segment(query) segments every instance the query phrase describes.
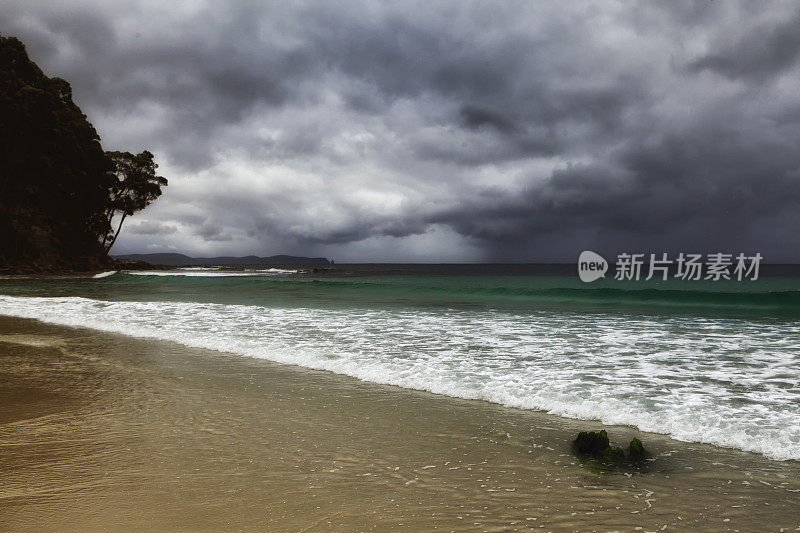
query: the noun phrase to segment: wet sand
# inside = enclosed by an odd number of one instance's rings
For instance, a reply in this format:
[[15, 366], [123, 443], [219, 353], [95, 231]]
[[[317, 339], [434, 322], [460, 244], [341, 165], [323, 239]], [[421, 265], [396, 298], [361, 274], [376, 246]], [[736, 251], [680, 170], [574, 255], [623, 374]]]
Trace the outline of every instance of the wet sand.
[[754, 454], [677, 441], [627, 428], [607, 428], [614, 443], [624, 446], [637, 435], [655, 455], [645, 472], [600, 472], [578, 462], [570, 452], [570, 441], [579, 430], [600, 428], [596, 424], [362, 382], [351, 378], [167, 343], [48, 325], [30, 320], [0, 317], [0, 530], [21, 531], [265, 531], [382, 531], [392, 529], [418, 531], [508, 531], [528, 529], [562, 531], [659, 531], [684, 530], [729, 531], [796, 530], [800, 525], [800, 462], [775, 462]]

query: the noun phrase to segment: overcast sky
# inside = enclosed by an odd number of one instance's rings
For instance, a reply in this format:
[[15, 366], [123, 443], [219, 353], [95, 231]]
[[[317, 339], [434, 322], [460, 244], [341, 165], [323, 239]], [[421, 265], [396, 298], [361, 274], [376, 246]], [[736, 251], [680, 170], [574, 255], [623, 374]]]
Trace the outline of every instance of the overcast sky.
[[800, 261], [800, 9], [796, 2], [542, 2], [220, 2], [124, 1], [39, 2], [4, 0], [0, 13], [0, 34], [18, 36], [47, 75], [65, 77], [73, 86], [75, 100], [96, 127], [106, 150], [152, 151], [170, 184], [157, 202], [128, 220], [114, 253], [178, 251], [194, 256], [272, 254], [323, 255], [339, 261], [574, 261], [583, 248], [610, 254], [621, 252], [761, 252], [769, 262]]

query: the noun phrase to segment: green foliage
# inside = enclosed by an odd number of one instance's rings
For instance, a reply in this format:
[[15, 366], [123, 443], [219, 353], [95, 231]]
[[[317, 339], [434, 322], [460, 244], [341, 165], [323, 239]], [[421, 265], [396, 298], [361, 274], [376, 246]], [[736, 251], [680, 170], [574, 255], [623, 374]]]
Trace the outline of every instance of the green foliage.
[[154, 161], [153, 154], [147, 150], [135, 155], [128, 152], [106, 152], [114, 167], [114, 173], [115, 179], [110, 191], [110, 201], [107, 213], [109, 223], [116, 212], [121, 212], [123, 216], [115, 234], [104, 237], [104, 243], [109, 242], [106, 248], [107, 252], [113, 246], [126, 216], [143, 209], [162, 194], [161, 187], [168, 184], [167, 179], [156, 175], [157, 165]]
[[112, 206], [115, 210], [122, 211], [129, 215], [144, 208], [161, 195], [161, 187], [168, 184], [168, 180], [155, 174], [157, 168], [152, 155], [148, 150], [135, 155], [128, 152], [108, 152], [107, 154], [114, 164], [117, 181], [112, 188]]
[[125, 159], [130, 155], [132, 172], [126, 169], [125, 186], [121, 186], [118, 159], [104, 152], [97, 132], [74, 102], [70, 85], [64, 79], [48, 77], [29, 59], [24, 45], [17, 38], [0, 36], [0, 267], [35, 263], [75, 268], [78, 258], [96, 260], [105, 256], [103, 242], [111, 231], [109, 212], [120, 210], [128, 214], [142, 208], [159, 195], [156, 185], [166, 185], [166, 180], [146, 178], [155, 167], [151, 153], [119, 156]]

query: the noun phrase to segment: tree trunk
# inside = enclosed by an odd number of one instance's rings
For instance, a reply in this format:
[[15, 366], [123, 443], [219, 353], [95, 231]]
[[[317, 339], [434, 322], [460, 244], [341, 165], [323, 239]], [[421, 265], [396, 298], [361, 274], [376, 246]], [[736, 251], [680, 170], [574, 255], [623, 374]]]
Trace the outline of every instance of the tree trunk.
[[105, 250], [107, 239], [108, 241], [108, 233], [107, 231], [103, 237], [103, 240], [101, 245]]
[[[105, 216], [109, 226], [110, 226], [113, 219], [114, 209], [110, 209], [106, 212]], [[109, 234], [107, 231], [105, 235], [104, 234], [103, 240], [101, 245], [105, 250]]]
[[117, 230], [113, 238], [106, 249], [106, 253], [108, 256], [108, 254], [115, 243], [120, 232], [121, 228], [122, 225], [127, 215], [128, 214], [124, 211]]

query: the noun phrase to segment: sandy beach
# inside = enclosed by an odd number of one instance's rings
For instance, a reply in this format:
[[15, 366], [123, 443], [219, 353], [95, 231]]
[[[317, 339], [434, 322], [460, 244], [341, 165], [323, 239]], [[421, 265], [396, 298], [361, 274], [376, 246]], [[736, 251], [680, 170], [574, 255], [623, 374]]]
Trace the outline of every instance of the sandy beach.
[[795, 530], [800, 524], [800, 464], [772, 461], [755, 454], [678, 441], [621, 427], [608, 428], [612, 441], [623, 446], [636, 434], [655, 455], [646, 472], [601, 472], [585, 467], [570, 453], [570, 441], [579, 430], [600, 428], [597, 424], [363, 382], [351, 378], [212, 351], [3, 317], [0, 322], [0, 529], [11, 531], [163, 531], [302, 531], [325, 530], [504, 531], [530, 529], [565, 531], [701, 530], [712, 531]]

